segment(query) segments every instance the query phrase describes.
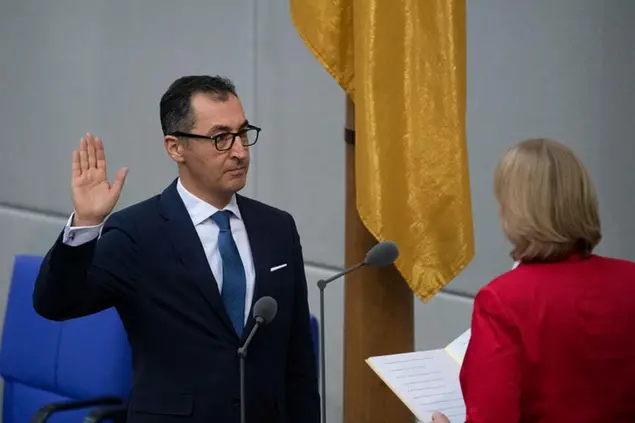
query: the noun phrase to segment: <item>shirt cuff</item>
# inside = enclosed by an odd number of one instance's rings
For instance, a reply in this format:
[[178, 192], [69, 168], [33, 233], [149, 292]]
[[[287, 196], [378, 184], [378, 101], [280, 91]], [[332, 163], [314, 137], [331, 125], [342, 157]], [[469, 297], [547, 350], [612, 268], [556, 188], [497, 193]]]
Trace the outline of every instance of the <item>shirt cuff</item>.
[[73, 247], [79, 246], [96, 239], [101, 235], [101, 231], [103, 226], [103, 221], [101, 224], [93, 226], [71, 226], [74, 215], [74, 211], [69, 218], [65, 227], [62, 240], [64, 244]]

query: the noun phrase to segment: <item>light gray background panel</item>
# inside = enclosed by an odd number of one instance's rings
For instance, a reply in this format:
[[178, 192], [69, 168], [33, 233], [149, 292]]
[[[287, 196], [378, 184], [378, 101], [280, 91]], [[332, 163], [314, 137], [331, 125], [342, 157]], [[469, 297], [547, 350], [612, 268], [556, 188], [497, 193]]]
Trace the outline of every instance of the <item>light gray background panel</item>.
[[256, 154], [260, 165], [256, 170], [257, 195], [262, 200], [276, 204], [294, 214], [302, 237], [307, 261], [319, 265], [342, 266], [344, 261], [344, 211], [345, 189], [344, 170], [345, 146], [343, 140], [345, 113], [345, 99], [342, 91], [333, 79], [318, 63], [297, 34], [289, 19], [289, 1], [273, 1], [266, 7], [258, 7], [256, 98], [258, 120], [263, 126], [263, 144]]
[[[177, 174], [164, 151], [158, 117], [158, 100], [169, 84], [180, 75], [200, 73], [223, 74], [235, 80], [249, 120], [263, 128], [262, 138], [254, 148], [249, 183], [244, 193], [291, 212], [297, 220], [304, 251], [312, 312], [318, 313], [316, 281], [344, 263], [344, 93], [306, 48], [290, 22], [288, 0], [188, 1], [187, 6], [166, 0], [106, 1], [58, 0], [54, 2], [7, 0], [0, 3], [0, 310], [3, 316], [14, 254], [44, 254], [59, 233], [71, 208], [69, 189], [71, 151], [86, 130], [104, 137], [112, 176], [122, 165], [131, 167], [119, 208], [160, 192]], [[635, 3], [628, 0], [589, 0], [531, 1], [480, 0], [467, 2], [468, 68], [467, 131], [476, 245], [476, 258], [441, 294], [425, 304], [415, 300], [416, 348], [441, 348], [470, 325], [471, 298], [487, 281], [510, 268], [509, 247], [500, 230], [492, 190], [492, 172], [501, 152], [523, 138], [541, 136], [557, 137], [575, 149], [587, 166], [598, 189], [604, 236], [599, 252], [635, 260], [635, 196], [631, 195], [635, 180], [632, 121], [635, 114], [635, 60], [631, 50], [635, 37]], [[328, 421], [342, 421], [343, 284], [342, 280], [327, 288]]]
[[[109, 167], [112, 176], [121, 166], [128, 166], [130, 171], [119, 207], [125, 206], [158, 192], [176, 176], [175, 168], [164, 151], [159, 119], [159, 98], [175, 78], [187, 74], [210, 73], [230, 76], [238, 86], [248, 116], [254, 113], [255, 13], [253, 0], [236, 0], [218, 3], [201, 0], [190, 1], [187, 8], [180, 3], [165, 1], [108, 2], [104, 1], [90, 2], [71, 1], [45, 2], [9, 0], [1, 5], [2, 40], [0, 54], [2, 70], [0, 80], [0, 122], [3, 129], [3, 153], [0, 157], [0, 178], [14, 182], [0, 187], [1, 202], [67, 214], [71, 209], [68, 192], [71, 153], [86, 130], [104, 138]], [[24, 174], [25, 165], [37, 169], [38, 173]], [[244, 194], [253, 195], [251, 188], [247, 188]]]
[[635, 247], [629, 240], [635, 232], [635, 223], [627, 216], [635, 211], [635, 198], [630, 193], [635, 174], [627, 170], [635, 152], [630, 121], [635, 111], [634, 89], [635, 61], [632, 51], [635, 31], [628, 23], [635, 19], [635, 3], [613, 0], [602, 2], [591, 0], [573, 0], [524, 2], [499, 0], [467, 1], [468, 30], [467, 119], [467, 133], [476, 246], [476, 258], [450, 285], [447, 290], [472, 295], [485, 283], [512, 265], [508, 255], [510, 249], [500, 230], [492, 188], [493, 171], [500, 154], [516, 142], [526, 138], [546, 136], [563, 141], [577, 152], [588, 168], [599, 192], [604, 236], [599, 252], [634, 259]]

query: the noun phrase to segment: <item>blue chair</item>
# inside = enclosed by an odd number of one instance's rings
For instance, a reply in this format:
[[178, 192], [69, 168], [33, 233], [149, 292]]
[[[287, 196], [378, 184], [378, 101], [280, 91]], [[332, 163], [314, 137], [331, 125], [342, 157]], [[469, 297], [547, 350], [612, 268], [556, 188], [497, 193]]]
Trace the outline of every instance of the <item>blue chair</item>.
[[[124, 421], [125, 417], [125, 407], [132, 383], [132, 368], [130, 347], [123, 326], [114, 308], [87, 317], [61, 322], [48, 321], [34, 312], [32, 295], [35, 282], [43, 257], [27, 256], [16, 256], [5, 316], [0, 355], [0, 374], [4, 380], [3, 423], [49, 422], [54, 423], [79, 422], [92, 412], [94, 418], [85, 421]], [[112, 414], [107, 418], [104, 409], [95, 409], [99, 406], [119, 406], [119, 414]]]
[[319, 328], [319, 324], [315, 315], [311, 315], [311, 327], [315, 359], [316, 357], [316, 367], [318, 374], [320, 369], [320, 359]]

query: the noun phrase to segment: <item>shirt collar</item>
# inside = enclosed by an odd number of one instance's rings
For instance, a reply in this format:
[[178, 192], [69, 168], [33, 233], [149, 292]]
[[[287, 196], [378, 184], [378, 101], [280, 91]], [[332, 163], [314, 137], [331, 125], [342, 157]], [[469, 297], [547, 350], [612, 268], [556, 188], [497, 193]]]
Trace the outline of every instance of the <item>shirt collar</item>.
[[[177, 190], [195, 227], [207, 219], [220, 210], [201, 199], [197, 197], [186, 189], [182, 184], [180, 178], [177, 180]], [[236, 195], [233, 195], [229, 203], [222, 210], [230, 211], [233, 215], [239, 219], [242, 219], [239, 208], [237, 204]]]

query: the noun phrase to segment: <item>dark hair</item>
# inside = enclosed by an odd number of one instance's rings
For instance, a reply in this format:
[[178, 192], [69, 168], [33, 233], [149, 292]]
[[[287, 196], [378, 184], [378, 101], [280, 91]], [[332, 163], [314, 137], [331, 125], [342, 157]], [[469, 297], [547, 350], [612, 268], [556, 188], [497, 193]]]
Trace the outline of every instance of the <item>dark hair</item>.
[[195, 124], [195, 119], [191, 110], [191, 98], [196, 94], [203, 93], [211, 95], [216, 99], [220, 101], [226, 101], [231, 95], [237, 96], [235, 87], [232, 81], [226, 78], [219, 76], [197, 75], [181, 77], [172, 83], [162, 97], [160, 103], [160, 117], [163, 134], [166, 135], [175, 132], [189, 132]]

